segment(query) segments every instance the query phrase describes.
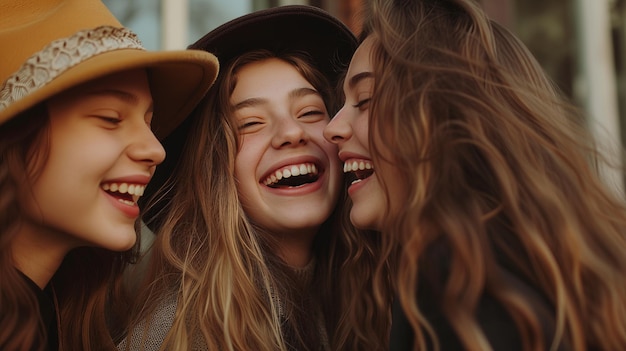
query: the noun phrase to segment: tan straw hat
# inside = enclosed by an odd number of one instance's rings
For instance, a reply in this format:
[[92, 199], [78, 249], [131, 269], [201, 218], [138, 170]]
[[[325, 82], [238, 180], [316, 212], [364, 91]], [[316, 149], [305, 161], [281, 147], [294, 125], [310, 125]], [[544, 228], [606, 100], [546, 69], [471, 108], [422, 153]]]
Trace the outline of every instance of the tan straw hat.
[[144, 49], [135, 34], [123, 27], [100, 0], [0, 0], [0, 91], [0, 124], [4, 123], [25, 110], [67, 89], [97, 78], [129, 69], [147, 68], [155, 109], [152, 125], [157, 137], [162, 138], [168, 134], [188, 115], [215, 80], [218, 70], [218, 62], [215, 56], [205, 51], [194, 50], [150, 52]]

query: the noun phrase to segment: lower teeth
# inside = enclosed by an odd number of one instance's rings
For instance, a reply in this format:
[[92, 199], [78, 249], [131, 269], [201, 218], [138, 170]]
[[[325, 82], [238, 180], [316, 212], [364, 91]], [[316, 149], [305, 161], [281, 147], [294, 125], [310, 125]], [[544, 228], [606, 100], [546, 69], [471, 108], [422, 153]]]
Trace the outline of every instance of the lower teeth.
[[118, 199], [118, 201], [122, 203], [130, 206], [134, 206], [136, 204], [132, 201], [131, 201], [123, 199]]

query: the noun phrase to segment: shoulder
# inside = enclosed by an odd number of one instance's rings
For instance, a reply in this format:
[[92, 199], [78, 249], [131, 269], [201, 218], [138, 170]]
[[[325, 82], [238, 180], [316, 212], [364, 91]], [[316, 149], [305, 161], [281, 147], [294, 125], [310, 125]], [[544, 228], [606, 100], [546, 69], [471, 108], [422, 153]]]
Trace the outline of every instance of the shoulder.
[[[474, 317], [494, 350], [522, 350], [522, 340], [517, 326], [513, 318], [504, 305], [491, 294], [487, 292], [481, 297], [475, 312]], [[437, 337], [441, 350], [463, 350], [462, 344], [453, 328], [444, 314], [442, 309], [438, 291], [427, 284], [420, 284], [421, 288], [418, 292], [417, 301], [421, 313], [431, 326]], [[505, 278], [509, 286], [516, 290], [528, 303], [530, 308], [540, 321], [546, 345], [550, 345], [555, 329], [554, 320], [549, 303], [538, 290], [514, 275], [507, 272]], [[392, 326], [390, 338], [390, 350], [412, 350], [414, 335], [405, 313], [396, 298], [392, 311]], [[432, 349], [432, 343], [428, 343], [428, 349]]]
[[117, 347], [120, 350], [134, 350], [157, 351], [160, 347], [172, 326], [177, 306], [177, 299], [173, 296], [165, 299], [160, 303], [155, 311], [146, 319], [142, 320], [130, 329], [127, 335]]

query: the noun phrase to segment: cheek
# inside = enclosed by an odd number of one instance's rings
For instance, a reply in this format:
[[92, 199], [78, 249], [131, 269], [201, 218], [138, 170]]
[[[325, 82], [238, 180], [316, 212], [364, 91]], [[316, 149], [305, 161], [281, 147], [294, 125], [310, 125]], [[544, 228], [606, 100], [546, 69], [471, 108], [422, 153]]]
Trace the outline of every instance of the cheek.
[[262, 148], [260, 144], [255, 142], [254, 138], [241, 139], [239, 151], [235, 157], [234, 172], [235, 179], [244, 186], [252, 181], [255, 182], [257, 177], [256, 170], [263, 156], [264, 148]]
[[238, 148], [237, 152], [235, 156], [235, 177], [239, 174], [245, 173], [246, 166], [249, 166], [250, 162], [254, 159], [254, 153], [253, 138], [246, 137], [244, 136], [240, 136]]
[[398, 168], [393, 164], [385, 161], [381, 161], [376, 172], [379, 178], [383, 180], [386, 188], [385, 196], [389, 202], [390, 211], [393, 215], [406, 206], [404, 205], [407, 200], [408, 191], [407, 182], [403, 177]]
[[356, 121], [353, 125], [353, 129], [356, 137], [359, 141], [368, 151], [370, 150], [369, 139], [369, 127], [368, 116], [364, 115]]

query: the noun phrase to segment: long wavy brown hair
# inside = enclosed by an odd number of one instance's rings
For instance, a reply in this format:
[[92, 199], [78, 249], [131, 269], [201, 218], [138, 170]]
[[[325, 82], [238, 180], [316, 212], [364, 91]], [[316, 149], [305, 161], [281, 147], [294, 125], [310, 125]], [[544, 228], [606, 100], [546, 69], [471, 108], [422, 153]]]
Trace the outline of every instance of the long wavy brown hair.
[[[130, 330], [138, 323], [155, 319], [165, 296], [174, 296], [177, 303], [173, 324], [160, 349], [190, 350], [194, 347], [194, 340], [198, 340], [211, 350], [317, 350], [320, 342], [315, 322], [317, 308], [321, 306], [332, 350], [386, 349], [390, 317], [387, 307], [381, 309], [374, 303], [372, 281], [380, 250], [379, 236], [372, 233], [359, 233], [350, 224], [348, 218], [349, 208], [343, 205], [347, 196], [342, 193], [336, 210], [321, 227], [313, 244], [316, 267], [313, 286], [302, 287], [294, 277], [292, 269], [278, 256], [274, 236], [250, 221], [240, 204], [234, 172], [234, 164], [239, 144], [238, 129], [231, 117], [230, 96], [236, 84], [237, 70], [245, 64], [275, 57], [291, 64], [320, 92], [330, 113], [335, 113], [337, 104], [334, 91], [325, 77], [311, 64], [308, 56], [301, 52], [273, 52], [258, 50], [243, 55], [223, 66], [215, 84], [190, 118], [189, 132], [177, 170], [155, 196], [152, 207], [167, 204], [153, 219], [145, 218], [150, 227], [153, 220], [157, 221], [156, 242], [151, 251], [151, 260]], [[367, 286], [367, 292], [358, 300], [353, 295]], [[290, 316], [286, 321], [281, 319], [281, 314]], [[274, 297], [279, 296], [280, 307]]]
[[[488, 293], [501, 303], [515, 323], [525, 351], [564, 348], [578, 351], [587, 349], [626, 350], [626, 211], [622, 195], [605, 185], [598, 176], [598, 165], [608, 161], [599, 154], [578, 110], [556, 89], [524, 45], [507, 30], [486, 17], [479, 5], [470, 0], [439, 0], [405, 1], [372, 0], [366, 17], [365, 34], [373, 38], [374, 93], [370, 113], [370, 142], [377, 171], [387, 190], [392, 182], [406, 186], [404, 197], [387, 199], [399, 211], [389, 211], [383, 234], [384, 245], [402, 244], [397, 273], [398, 297], [415, 335], [415, 351], [439, 341], [415, 300], [420, 288], [418, 276], [438, 276], [434, 281], [440, 294], [441, 310], [466, 349], [490, 351], [491, 347], [474, 314], [481, 296]], [[539, 310], [537, 301], [515, 288], [509, 276], [514, 276], [532, 287], [551, 308]], [[552, 335], [543, 335], [545, 323], [551, 324]]]
[[[15, 267], [10, 245], [18, 233], [22, 216], [18, 201], [21, 191], [27, 191], [45, 165], [49, 148], [49, 119], [45, 102], [0, 125], [0, 277], [0, 350], [47, 350], [47, 336], [41, 321], [37, 298]], [[125, 294], [122, 283], [122, 272], [126, 265], [133, 260], [137, 253], [136, 247], [127, 252], [117, 253], [97, 248], [78, 248], [69, 252], [49, 283], [53, 290], [57, 311], [60, 349], [73, 350], [116, 350], [112, 337], [117, 331], [114, 327], [115, 316], [121, 316], [122, 311], [127, 310]]]

